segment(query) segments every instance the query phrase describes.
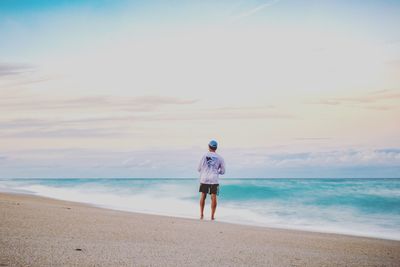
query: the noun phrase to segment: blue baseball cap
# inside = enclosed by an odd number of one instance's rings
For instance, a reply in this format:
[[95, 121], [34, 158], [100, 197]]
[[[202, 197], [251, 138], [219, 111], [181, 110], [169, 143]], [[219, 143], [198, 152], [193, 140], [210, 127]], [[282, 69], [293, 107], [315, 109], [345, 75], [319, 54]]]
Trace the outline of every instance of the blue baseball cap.
[[213, 140], [212, 139], [209, 143], [209, 146], [213, 148], [217, 148], [218, 146], [218, 145], [217, 141]]

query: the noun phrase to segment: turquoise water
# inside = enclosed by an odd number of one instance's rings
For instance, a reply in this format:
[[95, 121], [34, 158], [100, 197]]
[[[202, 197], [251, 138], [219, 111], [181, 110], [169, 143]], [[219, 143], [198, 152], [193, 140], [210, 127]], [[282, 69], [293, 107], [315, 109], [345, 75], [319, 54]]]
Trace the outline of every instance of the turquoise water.
[[[216, 216], [219, 221], [234, 223], [293, 229], [346, 234], [375, 237], [400, 240], [400, 179], [221, 179], [219, 202]], [[127, 211], [191, 218], [198, 218], [199, 214], [198, 199], [198, 179], [127, 179], [0, 179], [0, 191], [28, 193], [60, 199], [88, 203], [98, 206]], [[206, 209], [206, 220], [210, 212], [208, 198]]]

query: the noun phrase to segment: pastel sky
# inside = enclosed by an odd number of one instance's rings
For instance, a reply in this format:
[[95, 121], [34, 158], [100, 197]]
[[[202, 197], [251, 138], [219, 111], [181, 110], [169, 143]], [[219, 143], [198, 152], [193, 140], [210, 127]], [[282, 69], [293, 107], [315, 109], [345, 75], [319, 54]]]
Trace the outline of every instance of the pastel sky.
[[321, 1], [280, 0], [260, 1], [70, 1], [30, 0], [24, 1], [0, 0], [0, 178], [28, 177], [197, 177], [196, 167], [210, 139], [216, 139], [220, 145], [218, 152], [225, 157], [228, 177], [400, 177], [400, 1], [351, 1], [347, 0]]

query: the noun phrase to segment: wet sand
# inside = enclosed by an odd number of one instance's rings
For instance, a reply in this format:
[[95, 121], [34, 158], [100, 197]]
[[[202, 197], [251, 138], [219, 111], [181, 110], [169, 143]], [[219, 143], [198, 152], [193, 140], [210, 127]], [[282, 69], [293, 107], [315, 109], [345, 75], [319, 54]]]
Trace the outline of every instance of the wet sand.
[[186, 219], [109, 210], [78, 203], [57, 200], [28, 195], [0, 193], [0, 266], [198, 266], [202, 265], [213, 266], [400, 266], [400, 241], [396, 241], [331, 234], [316, 233], [229, 224], [216, 221]]

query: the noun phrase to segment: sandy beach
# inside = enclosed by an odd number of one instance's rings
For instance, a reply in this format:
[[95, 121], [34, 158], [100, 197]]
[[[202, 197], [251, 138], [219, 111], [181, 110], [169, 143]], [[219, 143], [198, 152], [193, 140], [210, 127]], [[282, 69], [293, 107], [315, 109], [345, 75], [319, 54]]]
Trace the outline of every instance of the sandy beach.
[[275, 229], [230, 224], [205, 220], [204, 221], [124, 212], [98, 208], [78, 203], [63, 201], [28, 195], [0, 193], [0, 266], [198, 266], [202, 265], [215, 266], [400, 266], [400, 242], [387, 240], [339, 235]]

